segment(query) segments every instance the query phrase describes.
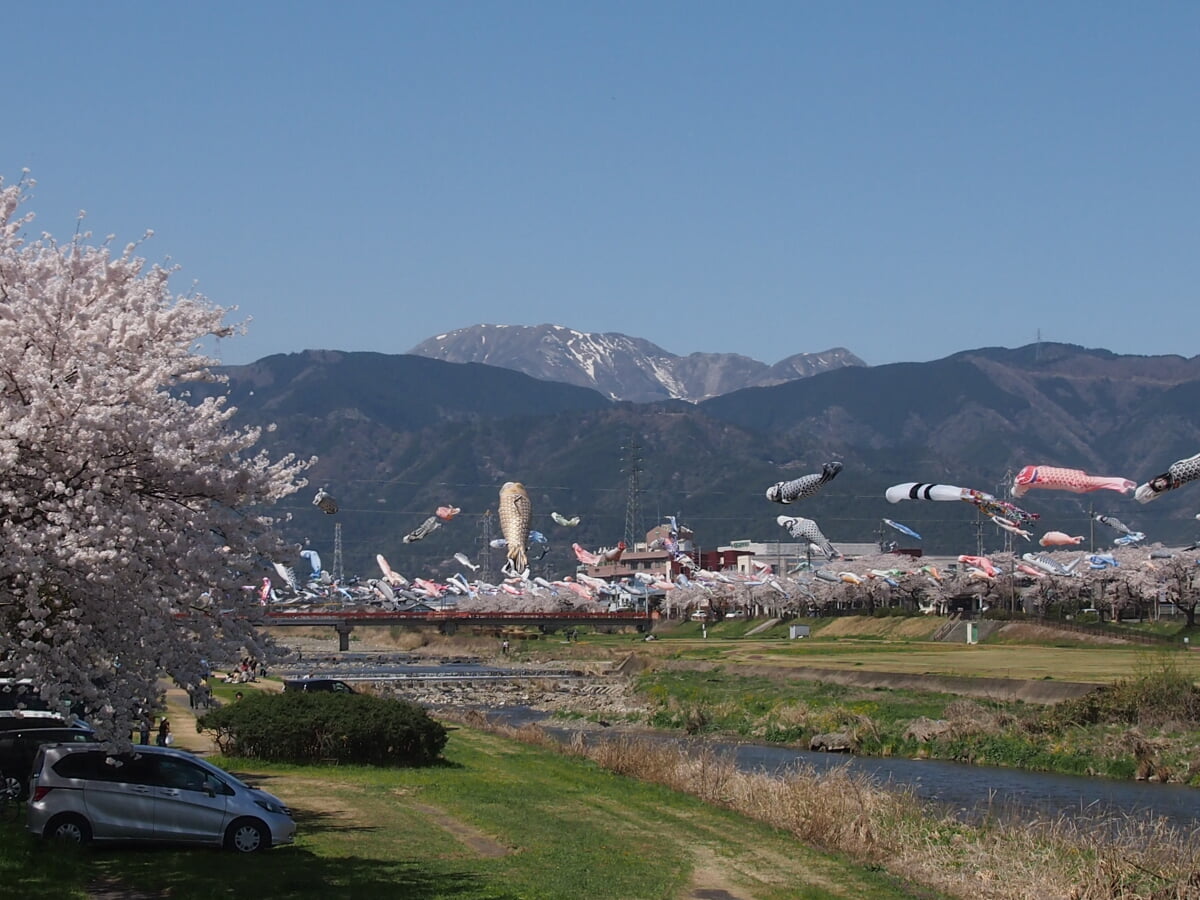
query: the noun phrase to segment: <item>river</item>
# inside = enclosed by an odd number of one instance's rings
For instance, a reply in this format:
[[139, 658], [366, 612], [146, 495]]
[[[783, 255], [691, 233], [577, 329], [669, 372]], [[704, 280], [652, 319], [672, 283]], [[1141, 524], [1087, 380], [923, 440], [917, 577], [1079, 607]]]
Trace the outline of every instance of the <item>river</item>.
[[[821, 772], [842, 766], [869, 775], [877, 785], [910, 788], [916, 798], [943, 808], [967, 822], [989, 816], [1025, 819], [1062, 817], [1099, 826], [1121, 826], [1132, 820], [1145, 821], [1160, 819], [1186, 831], [1200, 830], [1200, 789], [1184, 786], [1035, 772], [1001, 767], [969, 765], [950, 761], [868, 757], [807, 751], [791, 746], [683, 737], [660, 733], [638, 736], [696, 747], [708, 747], [725, 756], [732, 756], [740, 771], [780, 774], [806, 766]], [[579, 730], [556, 722], [541, 711], [520, 707], [487, 710], [490, 719], [514, 726], [536, 723], [564, 740]], [[585, 736], [592, 740], [607, 733], [590, 731]]]

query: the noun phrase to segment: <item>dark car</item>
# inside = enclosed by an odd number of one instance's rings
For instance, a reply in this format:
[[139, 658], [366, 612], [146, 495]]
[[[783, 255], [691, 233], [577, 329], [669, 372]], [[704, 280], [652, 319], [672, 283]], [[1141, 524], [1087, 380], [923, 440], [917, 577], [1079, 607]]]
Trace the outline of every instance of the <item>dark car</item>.
[[28, 793], [28, 782], [34, 760], [40, 746], [47, 744], [72, 743], [87, 743], [96, 741], [95, 733], [88, 728], [64, 726], [57, 727], [37, 727], [0, 731], [0, 777], [6, 787], [16, 789], [19, 799], [25, 799]]
[[0, 710], [34, 710], [43, 711], [49, 709], [48, 705], [40, 696], [31, 679], [17, 679], [6, 677], [0, 677]]
[[307, 678], [305, 679], [284, 680], [284, 691], [323, 692], [347, 693], [351, 694], [358, 693], [344, 681], [326, 678]]

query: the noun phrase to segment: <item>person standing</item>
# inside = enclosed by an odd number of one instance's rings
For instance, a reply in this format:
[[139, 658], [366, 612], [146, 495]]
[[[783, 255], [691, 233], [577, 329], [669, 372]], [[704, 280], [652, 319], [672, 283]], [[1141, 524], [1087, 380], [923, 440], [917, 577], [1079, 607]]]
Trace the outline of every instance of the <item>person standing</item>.
[[151, 717], [143, 715], [139, 728], [139, 743], [142, 745], [147, 745], [150, 743], [151, 721]]
[[159, 725], [157, 741], [157, 746], [168, 746], [171, 740], [170, 733], [170, 724], [167, 717], [163, 716]]

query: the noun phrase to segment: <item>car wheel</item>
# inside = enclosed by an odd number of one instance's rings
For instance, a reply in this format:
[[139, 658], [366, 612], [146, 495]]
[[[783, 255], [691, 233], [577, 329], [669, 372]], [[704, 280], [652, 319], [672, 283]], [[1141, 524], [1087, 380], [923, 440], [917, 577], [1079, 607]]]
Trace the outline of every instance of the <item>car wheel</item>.
[[270, 846], [270, 837], [266, 826], [260, 821], [253, 819], [239, 819], [232, 823], [227, 830], [225, 840], [225, 848], [241, 853], [251, 853], [263, 850]]
[[26, 795], [26, 786], [24, 780], [16, 776], [9, 774], [3, 774], [3, 787], [5, 791], [9, 792], [11, 796], [18, 800], [24, 800]]
[[72, 814], [63, 814], [55, 817], [48, 822], [43, 833], [44, 838], [72, 844], [82, 845], [91, 841], [92, 833], [89, 823], [80, 816]]

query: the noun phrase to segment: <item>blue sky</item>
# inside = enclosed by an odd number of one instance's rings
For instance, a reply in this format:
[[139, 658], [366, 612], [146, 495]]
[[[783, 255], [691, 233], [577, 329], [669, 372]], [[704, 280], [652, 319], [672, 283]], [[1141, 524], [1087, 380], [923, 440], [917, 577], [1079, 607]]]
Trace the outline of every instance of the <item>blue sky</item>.
[[8, 87], [0, 139], [0, 173], [9, 183], [31, 169], [36, 229], [68, 238], [81, 208], [97, 239], [114, 232], [120, 245], [154, 228], [145, 256], [180, 264], [175, 290], [197, 289], [252, 320], [248, 336], [222, 342], [218, 352], [230, 364], [312, 347], [402, 353], [433, 334], [478, 323], [551, 324], [644, 337], [673, 353], [737, 352], [771, 363], [795, 353], [845, 346], [872, 364], [933, 359], [964, 349], [1055, 340], [1127, 353], [1194, 355], [1200, 206], [1200, 3], [755, 2], [132, 3], [22, 4], [5, 10]]

